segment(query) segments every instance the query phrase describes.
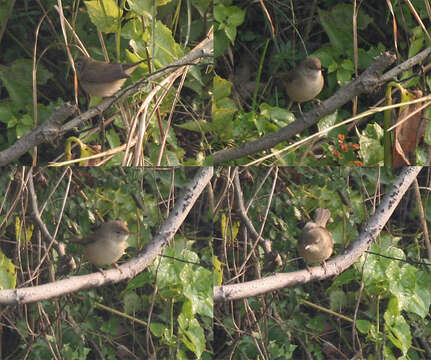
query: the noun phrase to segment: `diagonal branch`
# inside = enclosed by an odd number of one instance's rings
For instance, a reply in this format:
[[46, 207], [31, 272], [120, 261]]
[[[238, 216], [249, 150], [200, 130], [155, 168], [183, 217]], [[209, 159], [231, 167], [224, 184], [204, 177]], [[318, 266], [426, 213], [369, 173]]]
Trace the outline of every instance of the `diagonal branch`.
[[42, 124], [38, 126], [20, 138], [12, 145], [4, 151], [0, 151], [0, 166], [6, 165], [16, 160], [21, 156], [33, 148], [43, 143], [46, 143], [52, 141], [60, 135], [61, 131], [61, 124], [70, 116], [78, 110], [77, 106], [67, 103], [56, 109], [54, 113]]

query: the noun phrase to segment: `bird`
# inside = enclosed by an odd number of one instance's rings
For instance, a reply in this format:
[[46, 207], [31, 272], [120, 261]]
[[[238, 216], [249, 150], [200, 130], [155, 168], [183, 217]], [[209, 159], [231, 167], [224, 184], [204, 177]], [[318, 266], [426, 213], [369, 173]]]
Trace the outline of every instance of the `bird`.
[[71, 240], [83, 246], [83, 255], [88, 261], [97, 267], [104, 265], [109, 265], [113, 264], [118, 268], [116, 261], [120, 259], [124, 253], [127, 246], [127, 239], [130, 234], [130, 232], [126, 224], [119, 220], [114, 220], [102, 224], [97, 230], [90, 235], [80, 239], [76, 237]]
[[326, 265], [325, 261], [332, 255], [333, 249], [333, 239], [331, 233], [326, 228], [326, 224], [330, 217], [331, 213], [328, 209], [317, 208], [314, 221], [307, 222], [303, 229], [301, 236], [298, 242], [298, 251], [300, 256], [304, 258], [306, 262], [316, 263], [317, 262], [321, 263], [326, 273]]
[[110, 63], [95, 60], [87, 56], [81, 56], [75, 61], [75, 65], [79, 82], [81, 86], [87, 94], [100, 97], [109, 97], [119, 90], [132, 73], [142, 62], [146, 61], [146, 59], [140, 61], [132, 64]]
[[287, 93], [289, 97], [293, 102], [302, 103], [313, 99], [322, 91], [324, 84], [324, 79], [322, 72], [321, 61], [316, 57], [308, 57], [300, 62], [298, 66], [292, 70], [286, 73], [281, 73], [277, 75], [283, 82]]

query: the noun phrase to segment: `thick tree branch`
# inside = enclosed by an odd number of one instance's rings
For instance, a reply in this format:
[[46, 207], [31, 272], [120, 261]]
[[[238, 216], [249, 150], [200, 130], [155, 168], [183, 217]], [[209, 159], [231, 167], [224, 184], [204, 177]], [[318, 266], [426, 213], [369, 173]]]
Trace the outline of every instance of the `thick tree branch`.
[[31, 149], [43, 143], [52, 141], [59, 136], [62, 123], [70, 116], [78, 110], [77, 106], [69, 103], [68, 102], [55, 110], [53, 114], [42, 124], [32, 130], [19, 139], [7, 149], [0, 152], [0, 166], [4, 166], [11, 162], [16, 160]]

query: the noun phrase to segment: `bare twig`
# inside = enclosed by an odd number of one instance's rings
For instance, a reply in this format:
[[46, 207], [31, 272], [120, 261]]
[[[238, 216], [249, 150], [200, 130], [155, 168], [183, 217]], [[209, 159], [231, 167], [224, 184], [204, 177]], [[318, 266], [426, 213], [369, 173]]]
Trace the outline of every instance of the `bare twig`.
[[429, 261], [430, 259], [431, 262], [431, 246], [428, 229], [427, 223], [421, 197], [419, 186], [417, 179], [415, 179], [414, 184], [414, 186], [416, 202], [418, 210], [419, 218], [421, 225], [423, 233], [424, 242], [427, 250], [427, 255]]
[[[272, 252], [272, 244], [270, 240], [266, 240], [262, 237], [262, 233], [264, 228], [263, 225], [267, 222], [262, 220], [262, 227], [260, 233], [257, 232], [254, 226], [251, 221], [247, 215], [247, 211], [244, 204], [244, 198], [239, 178], [238, 169], [237, 167], [234, 173], [234, 184], [236, 196], [237, 204], [237, 208], [240, 216], [247, 229], [255, 240], [254, 244], [250, 250], [249, 254], [245, 260], [239, 271], [240, 273], [246, 265], [248, 261], [255, 249], [259, 242], [260, 243], [266, 255], [266, 261], [271, 262], [276, 266], [273, 267], [280, 267], [282, 263], [280, 255]], [[271, 193], [272, 198], [277, 177], [276, 175]], [[271, 202], [271, 197], [268, 202], [268, 209]], [[267, 215], [266, 213], [265, 218], [266, 220]]]
[[29, 168], [29, 177], [28, 186], [30, 194], [30, 198], [32, 209], [32, 214], [34, 219], [40, 230], [43, 234], [45, 239], [49, 241], [48, 245], [46, 248], [45, 253], [33, 272], [32, 275], [33, 276], [38, 273], [40, 267], [41, 267], [48, 255], [52, 246], [54, 246], [58, 253], [61, 260], [62, 267], [66, 267], [71, 270], [76, 267], [74, 260], [71, 256], [67, 256], [66, 251], [66, 246], [64, 243], [56, 241], [56, 236], [65, 205], [68, 194], [72, 174], [69, 168], [63, 173], [64, 176], [67, 171], [69, 172], [69, 180], [61, 211], [60, 211], [58, 224], [54, 236], [51, 235], [45, 224], [42, 219], [39, 209], [37, 197], [33, 181], [33, 168]]

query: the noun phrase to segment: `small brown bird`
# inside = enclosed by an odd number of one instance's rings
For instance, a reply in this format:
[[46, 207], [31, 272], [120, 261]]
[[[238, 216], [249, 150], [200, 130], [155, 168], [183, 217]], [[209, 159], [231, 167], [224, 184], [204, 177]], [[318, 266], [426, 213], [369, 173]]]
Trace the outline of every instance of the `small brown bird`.
[[315, 220], [306, 223], [303, 230], [301, 237], [298, 243], [298, 249], [300, 256], [304, 258], [308, 262], [320, 262], [323, 266], [326, 273], [326, 267], [325, 260], [329, 258], [333, 251], [333, 239], [331, 234], [326, 228], [326, 224], [329, 219], [331, 214], [329, 210], [320, 208], [316, 210]]
[[138, 65], [147, 60], [142, 60], [133, 64], [109, 63], [98, 61], [86, 56], [81, 56], [76, 60], [75, 64], [80, 85], [89, 95], [103, 97], [109, 97], [119, 90], [132, 73], [138, 66]]
[[313, 99], [320, 93], [324, 85], [324, 80], [321, 69], [321, 61], [316, 57], [308, 57], [300, 62], [296, 68], [286, 73], [282, 73], [277, 76], [283, 80], [287, 94], [292, 101], [300, 103], [301, 102], [305, 102]]
[[83, 246], [83, 253], [89, 262], [95, 265], [95, 266], [115, 264], [122, 256], [127, 246], [127, 239], [130, 233], [129, 230], [124, 222], [118, 220], [114, 220], [102, 224], [94, 233], [81, 239], [75, 238], [71, 241], [75, 241]]

